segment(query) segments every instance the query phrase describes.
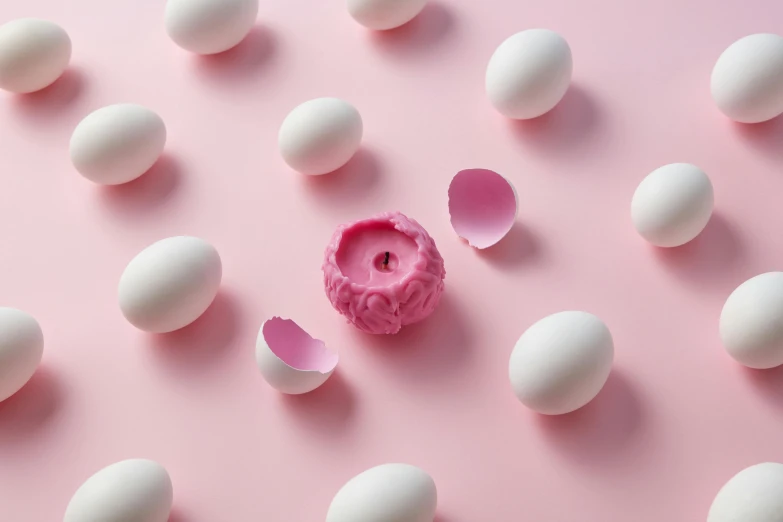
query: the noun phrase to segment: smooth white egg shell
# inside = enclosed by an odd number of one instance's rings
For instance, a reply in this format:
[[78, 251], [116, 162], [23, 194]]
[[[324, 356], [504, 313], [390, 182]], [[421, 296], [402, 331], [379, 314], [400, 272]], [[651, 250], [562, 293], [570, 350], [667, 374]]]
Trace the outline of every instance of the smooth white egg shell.
[[363, 122], [357, 109], [346, 101], [335, 98], [318, 98], [304, 103], [293, 109], [284, 120], [279, 131], [278, 142], [281, 155], [287, 164], [296, 171], [309, 175], [320, 175], [332, 172], [346, 164], [360, 148], [363, 131]]
[[129, 182], [139, 177], [150, 169], [160, 157], [164, 149], [166, 141], [166, 127], [160, 116], [146, 107], [134, 104], [116, 104], [96, 110], [83, 119], [74, 130], [70, 142], [70, 157], [75, 168], [84, 177], [98, 184], [113, 185]]
[[769, 272], [754, 277], [744, 282], [731, 293], [724, 305], [720, 316], [719, 331], [724, 346], [729, 355], [742, 365], [757, 369], [767, 369], [783, 365], [783, 272]]
[[67, 507], [63, 522], [168, 522], [173, 499], [173, 487], [169, 476], [165, 468], [154, 461], [142, 459], [132, 459], [113, 464], [99, 471], [82, 484], [72, 497]]
[[329, 508], [325, 522], [433, 522], [437, 505], [437, 490], [434, 481], [426, 472], [412, 465], [395, 463], [381, 465], [370, 469], [350, 479], [335, 496]]
[[727, 116], [733, 120], [744, 123], [757, 123], [769, 120], [783, 113], [783, 37], [775, 34], [754, 34], [740, 39], [727, 48], [718, 59], [713, 69], [711, 77], [711, 94], [718, 108]]
[[639, 185], [633, 196], [631, 207], [632, 221], [639, 234], [652, 244], [661, 247], [674, 247], [682, 245], [692, 240], [700, 234], [710, 220], [714, 205], [714, 190], [709, 178], [703, 171], [694, 165], [683, 163], [676, 163], [663, 166], [650, 173]]
[[747, 468], [740, 472], [728, 481], [717, 494], [708, 512], [707, 522], [781, 522], [783, 518], [783, 464], [775, 463], [762, 463]]
[[347, 0], [347, 7], [350, 14], [358, 23], [370, 29], [377, 30], [388, 30], [401, 26], [415, 18], [425, 7], [428, 0]]
[[509, 365], [509, 375], [512, 387], [518, 399], [528, 407], [542, 414], [554, 415], [569, 413], [587, 404], [600, 392], [607, 380], [611, 371], [614, 353], [613, 339], [609, 330], [600, 319], [589, 313], [578, 311], [565, 311], [548, 316], [535, 323], [522, 334], [512, 352]]
[[58, 25], [49, 21], [31, 18], [24, 18], [10, 21], [0, 26], [0, 89], [17, 93], [28, 93], [40, 90], [54, 83], [64, 72], [68, 66], [72, 51], [72, 43], [66, 31]]
[[303, 394], [314, 390], [326, 382], [335, 370], [338, 360], [337, 353], [331, 350], [321, 341], [313, 338], [293, 321], [276, 317], [265, 322], [259, 332], [256, 345], [256, 358], [257, 364], [266, 381], [280, 392], [288, 394]]
[[538, 117], [552, 110], [562, 100], [570, 85], [573, 67], [571, 50], [566, 40], [556, 32], [544, 29], [530, 29], [511, 36], [500, 45], [492, 56], [487, 67], [485, 83], [486, 91], [492, 105], [502, 114], [513, 119], [529, 119]]
[[165, 9], [165, 27], [170, 38], [179, 46], [193, 53], [205, 55], [220, 53], [235, 47], [246, 37], [256, 22], [259, 6], [259, 0], [168, 0]]
[[18, 391], [28, 382], [35, 372], [42, 358], [44, 344], [43, 333], [37, 321], [31, 315], [17, 309], [2, 307], [0, 311], [0, 401], [4, 401]]
[[187, 236], [178, 236], [161, 240], [149, 246], [132, 259], [121, 276], [118, 293], [120, 309], [128, 321], [141, 330], [157, 333], [164, 333], [179, 329], [193, 322], [205, 312], [217, 295], [222, 277], [222, 264], [217, 250], [210, 244], [199, 238]]

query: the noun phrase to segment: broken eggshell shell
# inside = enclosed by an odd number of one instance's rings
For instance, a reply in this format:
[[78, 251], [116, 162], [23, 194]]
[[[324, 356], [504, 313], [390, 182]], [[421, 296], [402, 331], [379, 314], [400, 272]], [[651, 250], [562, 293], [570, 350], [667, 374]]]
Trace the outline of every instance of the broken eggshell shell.
[[448, 191], [450, 219], [454, 231], [472, 246], [479, 249], [485, 249], [499, 242], [513, 227], [517, 215], [518, 201], [516, 190], [508, 180], [494, 171], [486, 169], [467, 169], [457, 173], [452, 180]]
[[270, 385], [285, 394], [303, 394], [314, 390], [323, 384], [332, 374], [338, 362], [338, 354], [326, 346], [324, 342], [313, 338], [292, 320], [273, 317], [262, 325], [257, 339], [256, 350], [256, 360], [261, 373]]

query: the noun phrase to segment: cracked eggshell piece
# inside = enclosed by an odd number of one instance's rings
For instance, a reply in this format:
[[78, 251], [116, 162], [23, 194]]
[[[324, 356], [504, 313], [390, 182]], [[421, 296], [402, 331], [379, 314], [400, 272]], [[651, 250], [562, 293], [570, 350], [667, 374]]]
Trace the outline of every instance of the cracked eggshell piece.
[[496, 172], [485, 169], [469, 169], [461, 171], [454, 176], [448, 189], [449, 210], [452, 227], [459, 236], [467, 241], [472, 246], [479, 249], [487, 248], [499, 242], [513, 227], [518, 211], [518, 198], [515, 188], [508, 180]]
[[742, 38], [730, 45], [719, 57], [713, 69], [711, 77], [711, 93], [714, 101], [720, 110], [732, 120], [743, 123], [757, 123], [769, 120], [783, 113], [783, 37], [775, 34], [754, 34]]
[[41, 361], [44, 347], [44, 340], [42, 331], [37, 321], [30, 315], [23, 311], [12, 308], [0, 307], [0, 403], [13, 395], [23, 387], [32, 377]]
[[377, 30], [387, 30], [399, 27], [407, 23], [417, 16], [425, 7], [429, 0], [347, 0], [347, 7], [350, 14], [358, 23], [370, 29]]
[[216, 297], [222, 277], [222, 266], [219, 254], [213, 246], [202, 239], [186, 236], [178, 236], [161, 240], [144, 249], [128, 264], [120, 279], [118, 294], [120, 309], [127, 320], [141, 330], [156, 333], [165, 333], [179, 329], [193, 322], [204, 313]]
[[530, 29], [511, 36], [500, 45], [491, 57], [486, 70], [485, 86], [490, 102], [502, 114], [511, 119], [530, 119], [538, 117], [552, 110], [562, 100], [570, 85], [573, 67], [572, 53], [567, 41], [556, 32], [545, 29]]
[[313, 338], [292, 320], [273, 317], [262, 325], [256, 342], [256, 358], [257, 364], [266, 381], [280, 392], [288, 394], [301, 394], [313, 391], [329, 379], [338, 364], [338, 354], [326, 346], [324, 342]]
[[725, 484], [717, 494], [708, 512], [707, 522], [780, 522], [783, 518], [783, 464], [775, 463], [761, 463], [742, 470]]
[[50, 21], [32, 18], [23, 18], [7, 22], [0, 27], [0, 89], [16, 93], [28, 93], [38, 91], [47, 87], [53, 83], [64, 73], [70, 61], [72, 50], [72, 43], [66, 31], [58, 25]]
[[555, 415], [568, 413], [578, 409], [590, 402], [602, 389], [610, 374], [614, 355], [613, 339], [608, 328], [598, 317], [583, 311], [565, 311], [545, 317], [528, 328], [519, 339], [511, 355], [509, 367], [509, 375], [513, 390], [520, 401], [530, 408], [542, 414]]
[[284, 120], [279, 130], [278, 139], [279, 150], [284, 160], [293, 169], [305, 175], [323, 175], [334, 171], [346, 164], [360, 148], [363, 132], [363, 123], [359, 112], [354, 106], [343, 100], [335, 98], [318, 98], [303, 103], [292, 110]]
[[97, 472], [83, 483], [73, 496], [65, 511], [64, 522], [168, 522], [173, 499], [173, 487], [169, 476], [165, 468], [154, 461], [143, 459], [130, 459], [113, 464]]
[[769, 369], [783, 365], [783, 272], [769, 272], [754, 277], [744, 282], [735, 289], [726, 300], [720, 316], [719, 329], [721, 340], [728, 354], [742, 365], [756, 369]]
[[434, 481], [426, 472], [417, 467], [407, 464], [393, 463], [374, 467], [350, 479], [336, 494], [329, 508], [325, 522], [433, 522], [437, 505], [437, 489]]
[[165, 146], [167, 135], [165, 124], [159, 115], [147, 108], [136, 104], [117, 104], [101, 108], [91, 113], [78, 124], [70, 139], [70, 157], [75, 168], [84, 177], [96, 183], [104, 185], [117, 185], [137, 179], [151, 168], [161, 156]]
[[226, 51], [236, 46], [248, 35], [256, 21], [259, 8], [259, 0], [167, 0], [164, 17], [166, 30], [169, 36], [179, 47], [196, 54], [209, 55]]

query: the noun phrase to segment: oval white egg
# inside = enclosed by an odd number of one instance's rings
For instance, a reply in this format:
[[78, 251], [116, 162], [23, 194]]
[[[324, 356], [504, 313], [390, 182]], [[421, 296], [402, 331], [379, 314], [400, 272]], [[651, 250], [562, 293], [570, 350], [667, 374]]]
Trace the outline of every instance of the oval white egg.
[[485, 86], [490, 102], [501, 114], [514, 119], [529, 119], [538, 117], [552, 110], [564, 96], [570, 85], [573, 66], [571, 50], [566, 40], [556, 32], [544, 29], [530, 29], [511, 36], [500, 45], [491, 57], [486, 72]]
[[578, 311], [565, 311], [548, 316], [535, 323], [522, 334], [512, 352], [509, 365], [509, 375], [512, 387], [518, 399], [528, 407], [542, 414], [554, 415], [572, 412], [590, 402], [602, 389], [610, 374], [614, 355], [613, 339], [609, 330], [600, 319], [589, 313]]
[[170, 38], [179, 46], [193, 53], [205, 55], [220, 53], [235, 47], [246, 37], [256, 22], [259, 6], [259, 0], [168, 0], [165, 9], [165, 27]]
[[728, 481], [717, 494], [708, 512], [707, 522], [780, 522], [783, 518], [783, 464], [775, 463], [762, 463], [747, 468], [740, 472]]
[[63, 522], [168, 522], [173, 499], [173, 487], [169, 476], [164, 467], [154, 461], [142, 459], [132, 459], [113, 464], [99, 471], [82, 484], [71, 499], [66, 510]]
[[347, 0], [347, 5], [350, 15], [360, 24], [370, 29], [377, 30], [388, 30], [401, 26], [415, 18], [425, 7], [428, 0]]
[[676, 163], [661, 167], [652, 172], [640, 183], [633, 196], [631, 210], [633, 224], [641, 236], [654, 245], [662, 247], [676, 247], [691, 241], [700, 234], [710, 220], [713, 211], [714, 201], [713, 187], [707, 175], [696, 166], [684, 163]]
[[302, 394], [315, 390], [328, 380], [334, 371], [338, 362], [338, 354], [326, 346], [324, 342], [313, 338], [292, 320], [275, 317], [263, 323], [258, 335], [256, 346], [256, 358], [257, 364], [266, 381], [278, 391], [288, 394]]
[[35, 372], [42, 358], [44, 344], [43, 333], [37, 321], [30, 315], [22, 311], [12, 308], [0, 307], [0, 402], [5, 400], [17, 392], [28, 382]]
[[754, 277], [744, 282], [731, 293], [724, 305], [720, 316], [719, 331], [724, 346], [729, 355], [742, 365], [757, 369], [767, 369], [783, 365], [783, 272], [768, 272]]
[[193, 322], [204, 313], [216, 297], [222, 277], [222, 266], [220, 256], [214, 247], [202, 239], [186, 236], [178, 236], [161, 240], [144, 249], [130, 262], [121, 276], [118, 293], [120, 309], [128, 321], [141, 330], [157, 333], [163, 333], [177, 330]]
[[740, 39], [727, 48], [718, 59], [713, 69], [711, 77], [711, 94], [718, 108], [727, 116], [733, 120], [744, 123], [756, 123], [769, 120], [783, 113], [783, 37], [775, 34], [754, 34]]
[[434, 481], [426, 472], [412, 465], [395, 463], [382, 465], [370, 469], [352, 478], [338, 492], [331, 503], [326, 518], [326, 522], [433, 522], [437, 505], [437, 491]]
[[10, 21], [0, 26], [0, 88], [14, 93], [28, 93], [40, 90], [54, 83], [65, 71], [70, 61], [72, 49], [71, 41], [65, 30], [53, 22], [31, 18], [24, 18]]
[[162, 119], [154, 112], [142, 106], [133, 104], [117, 104], [98, 109], [83, 119], [74, 130], [70, 142], [70, 156], [75, 169], [86, 178], [98, 184], [113, 185], [129, 182], [139, 177], [151, 168], [162, 154], [166, 141], [166, 128]]
[[360, 148], [363, 131], [363, 124], [360, 114], [354, 106], [345, 101], [335, 98], [318, 98], [304, 103], [293, 109], [285, 119], [279, 131], [278, 142], [281, 155], [288, 165], [298, 172], [309, 175], [320, 175], [332, 172], [346, 164]]

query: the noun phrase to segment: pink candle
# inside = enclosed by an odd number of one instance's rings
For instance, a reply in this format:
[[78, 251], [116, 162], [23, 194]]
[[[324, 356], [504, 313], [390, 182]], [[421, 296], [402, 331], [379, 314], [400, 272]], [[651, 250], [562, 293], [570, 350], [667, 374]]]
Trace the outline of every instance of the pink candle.
[[326, 250], [323, 268], [326, 294], [335, 308], [360, 330], [375, 334], [396, 334], [402, 326], [422, 320], [435, 310], [444, 287], [445, 270], [443, 260], [429, 234], [415, 221], [398, 212], [390, 212], [340, 227], [336, 230]]

